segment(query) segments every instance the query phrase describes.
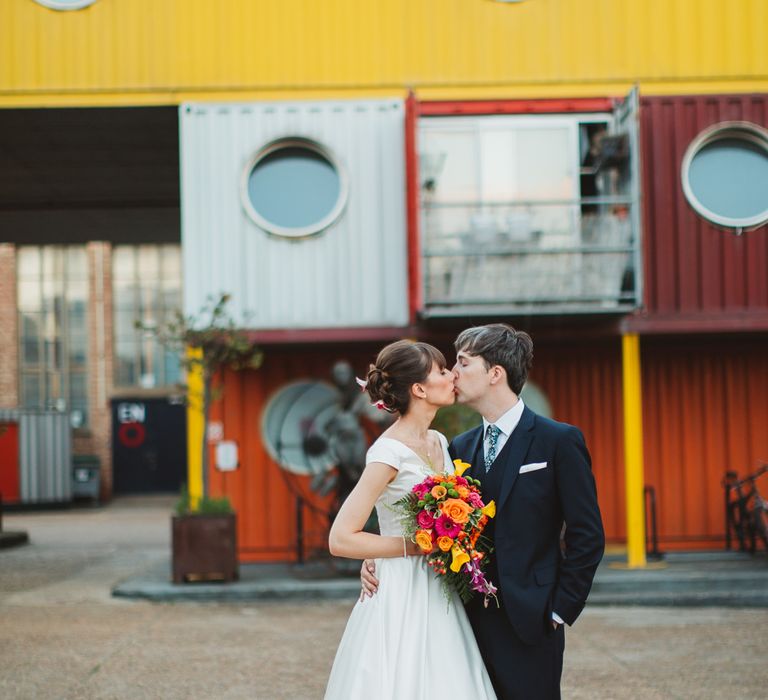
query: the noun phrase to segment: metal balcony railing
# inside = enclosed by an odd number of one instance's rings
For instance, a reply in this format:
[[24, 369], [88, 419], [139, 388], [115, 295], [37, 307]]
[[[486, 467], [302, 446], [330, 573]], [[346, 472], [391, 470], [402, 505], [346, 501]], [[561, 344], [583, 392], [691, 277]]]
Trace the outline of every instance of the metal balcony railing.
[[638, 299], [639, 237], [634, 230], [630, 197], [612, 197], [504, 202], [422, 202], [424, 316], [453, 316], [491, 314], [552, 314], [619, 313], [636, 308]]

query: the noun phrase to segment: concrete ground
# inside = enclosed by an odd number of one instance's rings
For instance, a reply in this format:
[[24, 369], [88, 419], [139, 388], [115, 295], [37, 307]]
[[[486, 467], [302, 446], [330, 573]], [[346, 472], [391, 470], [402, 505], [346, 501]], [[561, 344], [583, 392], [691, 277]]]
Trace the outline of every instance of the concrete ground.
[[[28, 513], [5, 513], [4, 528], [29, 532], [30, 545], [0, 551], [0, 698], [40, 700], [161, 699], [321, 698], [334, 653], [353, 603], [352, 599], [308, 601], [250, 601], [235, 603], [156, 603], [112, 597], [111, 590], [118, 583], [156, 569], [168, 560], [171, 498], [118, 499], [106, 508]], [[768, 695], [767, 610], [711, 607], [589, 607], [567, 635], [563, 698], [762, 698]]]

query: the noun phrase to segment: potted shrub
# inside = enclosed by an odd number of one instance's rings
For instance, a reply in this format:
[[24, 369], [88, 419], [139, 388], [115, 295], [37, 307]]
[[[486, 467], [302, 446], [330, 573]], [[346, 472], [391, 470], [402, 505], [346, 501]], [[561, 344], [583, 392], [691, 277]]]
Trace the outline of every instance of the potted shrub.
[[239, 578], [237, 555], [236, 516], [227, 497], [217, 498], [203, 497], [193, 510], [188, 493], [185, 489], [176, 507], [176, 512], [172, 519], [172, 579], [174, 583], [205, 581], [233, 581]]
[[211, 402], [222, 392], [214, 382], [223, 369], [230, 368], [236, 370], [261, 367], [263, 352], [244, 330], [238, 328], [227, 312], [230, 295], [222, 293], [218, 298], [211, 297], [196, 316], [185, 316], [179, 312], [160, 327], [136, 321], [136, 326], [159, 340], [161, 344], [177, 353], [188, 374], [194, 373], [202, 380], [200, 392], [187, 391], [190, 409], [202, 413], [203, 427], [200, 451], [202, 473], [195, 482], [203, 485], [193, 493], [185, 489], [172, 520], [172, 577], [174, 582], [209, 580], [233, 580], [237, 578], [236, 516], [227, 498], [213, 498], [209, 495], [207, 438]]

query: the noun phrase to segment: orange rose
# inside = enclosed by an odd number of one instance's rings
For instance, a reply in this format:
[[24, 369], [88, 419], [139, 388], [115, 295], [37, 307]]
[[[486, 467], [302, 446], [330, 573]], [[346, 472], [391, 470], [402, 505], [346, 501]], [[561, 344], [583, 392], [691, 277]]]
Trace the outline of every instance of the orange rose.
[[454, 541], [451, 537], [445, 536], [440, 536], [437, 540], [437, 544], [440, 550], [444, 552], [449, 551], [453, 545]]
[[424, 553], [428, 553], [432, 551], [432, 541], [431, 532], [427, 530], [418, 530], [415, 535], [415, 542]]
[[447, 494], [447, 490], [442, 485], [435, 485], [431, 490], [431, 494], [436, 500], [440, 500], [442, 498]]
[[441, 505], [441, 510], [443, 514], [450, 518], [456, 523], [461, 524], [468, 522], [469, 516], [474, 510], [472, 506], [459, 499], [446, 499]]

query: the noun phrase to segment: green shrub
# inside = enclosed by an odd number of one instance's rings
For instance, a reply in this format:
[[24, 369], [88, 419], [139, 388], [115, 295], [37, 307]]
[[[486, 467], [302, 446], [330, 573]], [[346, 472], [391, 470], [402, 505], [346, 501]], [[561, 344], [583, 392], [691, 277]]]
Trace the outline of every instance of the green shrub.
[[234, 512], [228, 497], [222, 497], [216, 498], [205, 496], [198, 501], [198, 506], [196, 510], [192, 510], [189, 492], [185, 486], [175, 507], [175, 511], [178, 516], [193, 514], [229, 514]]

